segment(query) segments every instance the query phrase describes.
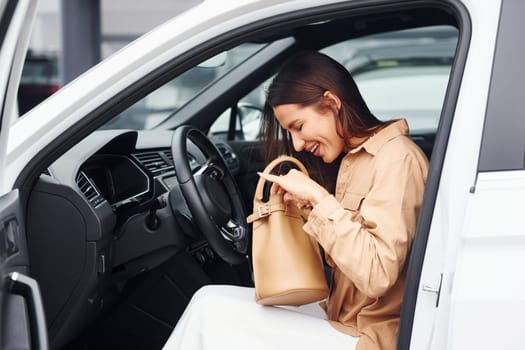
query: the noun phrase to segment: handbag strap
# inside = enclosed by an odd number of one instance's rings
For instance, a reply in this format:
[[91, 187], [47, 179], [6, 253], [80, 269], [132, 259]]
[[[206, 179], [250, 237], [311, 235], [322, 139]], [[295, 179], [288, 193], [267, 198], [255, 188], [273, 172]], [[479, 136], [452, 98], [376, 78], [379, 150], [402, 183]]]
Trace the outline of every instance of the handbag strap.
[[[263, 191], [266, 180], [262, 178], [259, 178], [254, 198], [254, 212], [247, 217], [247, 222], [250, 223], [267, 216], [276, 211], [290, 211], [296, 213], [295, 209], [289, 207], [281, 201], [270, 203], [263, 202]], [[295, 164], [299, 169], [308, 176], [308, 172], [305, 166], [297, 159], [290, 156], [282, 155], [270, 162], [262, 172], [266, 174], [270, 174], [272, 170], [280, 164], [289, 162]]]
[[[281, 155], [269, 163], [262, 173], [269, 174], [279, 165], [287, 162], [295, 164], [299, 169], [299, 170], [307, 175], [309, 174], [305, 166], [297, 159], [293, 157], [285, 155]], [[255, 194], [255, 198], [262, 201], [263, 195], [263, 190], [266, 180], [262, 178], [259, 178]]]

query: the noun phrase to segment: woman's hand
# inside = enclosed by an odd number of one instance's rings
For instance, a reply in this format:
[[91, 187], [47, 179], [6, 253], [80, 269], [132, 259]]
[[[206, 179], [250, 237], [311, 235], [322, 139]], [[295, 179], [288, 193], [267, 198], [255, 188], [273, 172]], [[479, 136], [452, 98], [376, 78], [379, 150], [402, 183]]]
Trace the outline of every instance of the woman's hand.
[[286, 203], [291, 201], [295, 202], [299, 208], [303, 208], [309, 205], [314, 206], [326, 196], [330, 194], [320, 185], [303, 173], [295, 169], [291, 169], [287, 174], [278, 176], [269, 174], [258, 173], [261, 177], [277, 185], [276, 190], [277, 193], [283, 193], [283, 198]]

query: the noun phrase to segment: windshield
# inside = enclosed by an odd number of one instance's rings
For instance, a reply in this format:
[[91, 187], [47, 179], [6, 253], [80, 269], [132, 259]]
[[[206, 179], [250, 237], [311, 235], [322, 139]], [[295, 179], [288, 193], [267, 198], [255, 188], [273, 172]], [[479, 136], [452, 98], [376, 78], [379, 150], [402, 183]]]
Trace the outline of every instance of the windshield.
[[264, 44], [245, 43], [215, 56], [190, 69], [138, 101], [101, 127], [101, 129], [135, 129], [140, 130], [151, 129], [158, 125], [171, 116], [178, 110], [213, 83], [218, 80], [259, 50], [263, 48]]

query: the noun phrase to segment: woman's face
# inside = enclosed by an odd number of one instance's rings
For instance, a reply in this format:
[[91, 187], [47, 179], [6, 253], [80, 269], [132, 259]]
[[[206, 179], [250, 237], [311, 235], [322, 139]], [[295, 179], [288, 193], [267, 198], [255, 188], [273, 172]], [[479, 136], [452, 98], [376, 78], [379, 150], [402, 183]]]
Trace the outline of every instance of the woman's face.
[[325, 163], [332, 163], [344, 150], [344, 139], [338, 135], [336, 127], [336, 119], [332, 109], [327, 109], [325, 113], [322, 113], [313, 106], [308, 106], [304, 107], [298, 104], [284, 104], [273, 108], [276, 118], [282, 127], [290, 133], [295, 151], [303, 151], [312, 153], [315, 157], [321, 157]]

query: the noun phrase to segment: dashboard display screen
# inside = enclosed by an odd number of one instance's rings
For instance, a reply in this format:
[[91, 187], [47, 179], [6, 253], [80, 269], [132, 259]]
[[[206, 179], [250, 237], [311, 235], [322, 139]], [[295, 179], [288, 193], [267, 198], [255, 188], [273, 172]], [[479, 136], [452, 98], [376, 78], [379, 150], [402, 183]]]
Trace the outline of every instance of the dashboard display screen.
[[105, 198], [112, 204], [118, 203], [141, 195], [149, 191], [149, 178], [139, 167], [128, 158], [124, 156], [101, 156], [95, 158], [86, 165], [84, 171], [88, 177], [92, 179], [104, 198]]

